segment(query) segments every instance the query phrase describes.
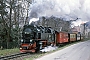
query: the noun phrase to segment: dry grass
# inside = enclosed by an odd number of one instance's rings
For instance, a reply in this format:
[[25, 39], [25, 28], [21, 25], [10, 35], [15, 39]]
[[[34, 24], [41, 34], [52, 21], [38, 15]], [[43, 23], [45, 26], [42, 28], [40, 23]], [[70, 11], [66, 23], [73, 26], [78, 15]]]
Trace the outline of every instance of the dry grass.
[[4, 56], [16, 53], [20, 52], [19, 51], [19, 49], [17, 48], [13, 48], [15, 49], [8, 49], [0, 50], [0, 56]]

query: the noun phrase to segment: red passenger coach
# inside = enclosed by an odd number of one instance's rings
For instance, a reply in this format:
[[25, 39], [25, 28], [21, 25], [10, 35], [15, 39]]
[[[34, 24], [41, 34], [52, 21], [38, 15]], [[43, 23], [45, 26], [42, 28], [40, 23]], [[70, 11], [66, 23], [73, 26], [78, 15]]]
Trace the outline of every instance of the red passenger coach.
[[58, 44], [60, 44], [65, 43], [70, 41], [68, 41], [69, 37], [68, 39], [68, 33], [64, 32], [57, 32], [56, 35], [56, 43]]

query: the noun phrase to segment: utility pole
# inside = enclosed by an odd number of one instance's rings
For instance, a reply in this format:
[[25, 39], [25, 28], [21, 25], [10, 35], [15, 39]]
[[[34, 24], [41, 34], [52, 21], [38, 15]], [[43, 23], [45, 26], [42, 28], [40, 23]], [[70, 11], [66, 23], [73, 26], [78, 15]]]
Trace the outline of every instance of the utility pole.
[[83, 34], [84, 39], [85, 37], [85, 22], [83, 26], [84, 27]]
[[17, 27], [18, 31], [17, 29], [18, 36], [17, 40], [18, 38], [18, 47], [19, 45], [19, 33], [20, 35], [19, 31], [20, 33], [19, 26], [19, 7], [20, 9], [19, 4], [20, 6], [19, 0], [18, 1], [18, 20], [17, 25], [18, 29]]

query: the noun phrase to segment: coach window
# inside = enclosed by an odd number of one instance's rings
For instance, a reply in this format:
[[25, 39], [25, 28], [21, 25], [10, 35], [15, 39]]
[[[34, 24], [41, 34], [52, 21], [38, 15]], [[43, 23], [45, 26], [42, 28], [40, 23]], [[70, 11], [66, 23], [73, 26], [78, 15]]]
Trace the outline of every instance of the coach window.
[[71, 37], [72, 39], [72, 34]]
[[65, 37], [68, 37], [68, 35], [67, 33]]
[[74, 34], [73, 37], [74, 39]]
[[71, 35], [71, 38], [73, 38], [73, 35]]
[[75, 34], [74, 37], [75, 39]]
[[70, 34], [70, 38], [72, 38], [72, 34]]
[[62, 34], [60, 32], [60, 38], [62, 38]]

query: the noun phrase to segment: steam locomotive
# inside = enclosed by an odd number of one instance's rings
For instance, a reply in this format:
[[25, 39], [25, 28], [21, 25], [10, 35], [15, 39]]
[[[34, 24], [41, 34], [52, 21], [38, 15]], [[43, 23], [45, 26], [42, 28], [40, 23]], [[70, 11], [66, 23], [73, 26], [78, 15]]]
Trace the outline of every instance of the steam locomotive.
[[35, 24], [31, 24], [29, 25], [24, 25], [22, 33], [22, 38], [20, 46], [20, 52], [37, 52], [44, 48], [45, 47], [49, 45], [53, 45], [51, 46], [56, 45], [57, 45], [65, 43], [74, 41], [81, 40], [81, 36], [82, 38], [81, 34], [72, 33], [62, 32], [63, 31], [59, 32], [56, 31], [50, 27], [46, 27], [34, 25]]

